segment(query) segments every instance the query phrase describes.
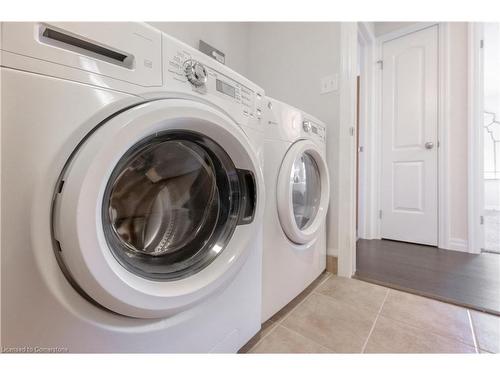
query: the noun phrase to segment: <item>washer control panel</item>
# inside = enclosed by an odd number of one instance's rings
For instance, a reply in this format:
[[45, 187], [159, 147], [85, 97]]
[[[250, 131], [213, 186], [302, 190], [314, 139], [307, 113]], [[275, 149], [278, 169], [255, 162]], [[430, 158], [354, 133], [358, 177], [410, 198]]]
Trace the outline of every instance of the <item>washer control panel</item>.
[[[186, 47], [186, 50], [180, 50], [172, 51], [167, 57], [166, 65], [167, 78], [167, 86], [177, 83], [182, 83], [183, 88], [202, 95], [208, 95], [212, 97], [211, 100], [218, 101], [223, 101], [224, 108], [228, 108], [228, 101], [234, 104], [229, 107], [231, 114], [236, 114], [238, 119], [249, 124], [255, 123], [259, 124], [261, 119], [262, 111], [261, 106], [263, 93], [257, 92], [246, 85], [228, 76], [224, 71], [230, 69], [221, 65], [221, 69], [217, 69], [214, 63], [210, 66], [205, 62], [200, 61], [193, 57], [190, 51]], [[202, 59], [205, 57], [198, 57]]]
[[186, 77], [190, 83], [197, 87], [204, 85], [207, 81], [207, 72], [204, 66], [200, 63], [194, 60], [189, 59], [184, 62], [183, 66]]

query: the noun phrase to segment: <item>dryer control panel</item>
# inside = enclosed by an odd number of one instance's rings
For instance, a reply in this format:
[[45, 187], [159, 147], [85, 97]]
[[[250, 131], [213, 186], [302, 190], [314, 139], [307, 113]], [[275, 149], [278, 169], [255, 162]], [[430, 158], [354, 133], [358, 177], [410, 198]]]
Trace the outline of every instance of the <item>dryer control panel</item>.
[[304, 117], [302, 124], [302, 131], [303, 135], [308, 137], [316, 141], [324, 143], [326, 142], [326, 130], [324, 125], [314, 121], [306, 117]]
[[241, 124], [253, 127], [261, 127], [262, 104], [263, 92], [260, 88], [225, 66], [202, 54], [188, 46], [184, 46], [177, 41], [173, 41], [164, 35], [166, 46], [164, 50], [166, 73], [165, 82], [167, 86], [203, 96], [209, 96], [209, 100], [221, 106]]

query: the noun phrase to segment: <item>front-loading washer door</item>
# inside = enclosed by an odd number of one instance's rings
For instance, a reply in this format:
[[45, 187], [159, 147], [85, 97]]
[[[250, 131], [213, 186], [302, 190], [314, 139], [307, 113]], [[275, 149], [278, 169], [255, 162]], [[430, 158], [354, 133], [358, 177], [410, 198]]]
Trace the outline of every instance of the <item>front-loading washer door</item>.
[[318, 231], [325, 219], [329, 198], [329, 177], [325, 161], [320, 150], [311, 140], [300, 140], [292, 145], [287, 152], [280, 168], [277, 185], [277, 208], [282, 228], [290, 240], [298, 244], [304, 244], [310, 242]]
[[207, 105], [188, 100], [168, 99], [145, 103], [123, 112], [101, 125], [79, 147], [65, 169], [55, 201], [53, 216], [53, 228], [61, 266], [74, 285], [89, 298], [108, 309], [120, 314], [137, 317], [157, 317], [168, 316], [188, 308], [229, 283], [244, 262], [260, 221], [254, 217], [262, 214], [262, 177], [257, 157], [242, 130], [229, 118]]

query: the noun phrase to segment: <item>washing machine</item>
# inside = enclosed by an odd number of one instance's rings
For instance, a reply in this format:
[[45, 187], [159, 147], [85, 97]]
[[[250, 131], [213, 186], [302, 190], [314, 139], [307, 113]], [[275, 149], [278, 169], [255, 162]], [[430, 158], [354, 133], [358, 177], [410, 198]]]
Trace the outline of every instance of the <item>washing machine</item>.
[[265, 130], [264, 153], [264, 173], [266, 188], [266, 201], [264, 227], [262, 321], [266, 321], [292, 300], [326, 269], [326, 240], [325, 219], [329, 201], [329, 177], [326, 162], [326, 125], [312, 116], [284, 103], [267, 97], [264, 115]]
[[235, 352], [260, 329], [261, 300], [262, 222], [265, 199], [262, 166], [263, 128], [260, 117], [263, 89], [207, 56], [143, 23], [2, 23], [1, 66], [2, 88], [2, 143], [1, 344], [4, 352]]

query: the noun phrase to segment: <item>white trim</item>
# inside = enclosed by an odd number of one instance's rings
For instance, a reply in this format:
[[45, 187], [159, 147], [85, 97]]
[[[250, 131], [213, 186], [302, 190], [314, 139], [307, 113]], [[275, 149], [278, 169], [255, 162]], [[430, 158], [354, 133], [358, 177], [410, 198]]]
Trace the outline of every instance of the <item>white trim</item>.
[[337, 257], [338, 259], [339, 253], [337, 248], [329, 247], [327, 249], [327, 256], [330, 256]]
[[378, 36], [377, 39], [378, 44], [380, 45], [385, 42], [416, 32], [435, 25], [439, 25], [441, 23], [433, 22], [416, 22], [416, 23], [403, 28], [398, 29], [388, 33]]
[[371, 187], [376, 176], [376, 165], [373, 158], [369, 157], [375, 146], [372, 141], [374, 129], [373, 128], [375, 108], [375, 89], [374, 80], [376, 75], [375, 48], [375, 37], [365, 22], [358, 22], [358, 39], [360, 43], [362, 51], [360, 55], [360, 88], [359, 129], [359, 138], [360, 142], [359, 146], [363, 147], [363, 152], [358, 152], [357, 155], [359, 159], [359, 180], [364, 182], [359, 184], [358, 201], [358, 230], [357, 234], [359, 238], [371, 239], [376, 238], [377, 234], [376, 227], [376, 222], [378, 215], [378, 209], [376, 204], [376, 192]]
[[468, 121], [468, 236], [469, 242], [468, 251], [472, 253], [480, 253], [483, 243], [483, 232], [480, 223], [479, 218], [482, 213], [483, 199], [483, 190], [481, 185], [483, 170], [482, 154], [483, 144], [481, 128], [477, 124], [482, 122], [482, 99], [483, 95], [482, 60], [482, 51], [480, 48], [480, 41], [483, 36], [482, 24], [478, 23], [469, 23], [468, 32], [468, 106], [469, 110]]
[[448, 168], [449, 162], [448, 157], [449, 124], [450, 102], [449, 98], [450, 92], [449, 86], [450, 82], [450, 74], [449, 27], [447, 23], [439, 23], [438, 26], [438, 140], [439, 144], [438, 151], [438, 174], [437, 178], [438, 188], [438, 247], [449, 250], [452, 245], [449, 237], [450, 233], [449, 220], [450, 215], [449, 206], [449, 188], [448, 184], [449, 178]]
[[338, 192], [339, 211], [338, 230], [338, 276], [351, 277], [356, 269], [356, 225], [355, 221], [356, 193], [356, 160], [355, 139], [356, 107], [357, 39], [358, 35], [356, 22], [342, 22], [340, 28], [340, 79], [339, 120], [339, 150], [338, 179], [339, 183]]
[[448, 241], [447, 248], [445, 249], [464, 252], [468, 252], [468, 241], [465, 240], [460, 238], [449, 238]]

